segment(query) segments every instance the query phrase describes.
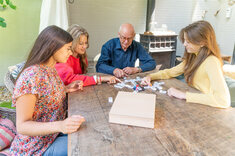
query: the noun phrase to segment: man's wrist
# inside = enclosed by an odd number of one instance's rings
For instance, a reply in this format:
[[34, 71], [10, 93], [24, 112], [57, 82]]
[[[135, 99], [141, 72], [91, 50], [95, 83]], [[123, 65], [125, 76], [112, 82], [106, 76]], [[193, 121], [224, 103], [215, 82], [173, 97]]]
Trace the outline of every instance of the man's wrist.
[[139, 67], [137, 67], [137, 73], [143, 72], [141, 71], [143, 70]]

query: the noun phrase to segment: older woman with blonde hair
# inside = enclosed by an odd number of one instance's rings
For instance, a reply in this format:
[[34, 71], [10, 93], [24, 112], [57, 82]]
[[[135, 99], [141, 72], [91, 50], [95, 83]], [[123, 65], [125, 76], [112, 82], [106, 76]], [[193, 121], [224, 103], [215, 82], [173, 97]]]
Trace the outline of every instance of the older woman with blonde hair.
[[67, 31], [70, 33], [73, 38], [72, 46], [72, 50], [73, 54], [69, 57], [67, 62], [65, 63], [57, 63], [55, 67], [57, 71], [65, 85], [69, 84], [74, 81], [77, 80], [82, 80], [84, 86], [94, 85], [102, 83], [102, 82], [115, 83], [120, 80], [113, 76], [109, 76], [109, 75], [105, 76], [101, 76], [93, 75], [95, 76], [90, 76], [82, 75], [87, 73], [88, 64], [86, 51], [89, 46], [89, 35], [87, 31], [82, 27], [76, 24], [74, 24], [69, 27]]
[[186, 102], [197, 103], [208, 105], [213, 107], [226, 108], [231, 105], [229, 91], [224, 78], [222, 68], [222, 61], [219, 48], [217, 44], [216, 39], [215, 33], [210, 23], [206, 21], [197, 21], [187, 26], [180, 31], [180, 39], [185, 47], [185, 51], [182, 63], [170, 69], [165, 69], [153, 74], [149, 75], [142, 80], [142, 84], [149, 85], [151, 80], [163, 79], [167, 79], [178, 76], [184, 74], [185, 79], [188, 84], [189, 85], [201, 91], [201, 93], [183, 92], [179, 90], [171, 87], [168, 91], [168, 95], [177, 98], [182, 99], [186, 99]]

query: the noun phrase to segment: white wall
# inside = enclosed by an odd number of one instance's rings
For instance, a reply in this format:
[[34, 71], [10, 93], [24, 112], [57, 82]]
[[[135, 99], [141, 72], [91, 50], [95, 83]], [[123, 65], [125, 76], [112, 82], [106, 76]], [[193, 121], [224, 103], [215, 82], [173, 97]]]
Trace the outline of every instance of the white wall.
[[[216, 26], [216, 29], [217, 41], [220, 47], [222, 55], [223, 54], [224, 54], [232, 56], [232, 54], [235, 42], [235, 4], [232, 5], [234, 6], [230, 6], [232, 9], [231, 17], [230, 18], [226, 18], [226, 10], [229, 5], [228, 4], [228, 0], [218, 1], [220, 0], [215, 1], [211, 0], [208, 0], [207, 4], [209, 4], [206, 6], [211, 6], [213, 7], [208, 7], [208, 12], [206, 15], [205, 19], [209, 21], [214, 25]], [[215, 12], [219, 9], [220, 9], [220, 11], [217, 16], [214, 16]]]
[[75, 0], [73, 4], [69, 4], [68, 8], [69, 16], [69, 23], [70, 25], [75, 23], [80, 25], [87, 29], [89, 33], [90, 37], [90, 46], [87, 51], [88, 55], [88, 59], [93, 59], [96, 55], [96, 54], [100, 53], [102, 45], [107, 41], [112, 38], [117, 37], [118, 33], [119, 27], [122, 23], [128, 22], [134, 25], [135, 29], [137, 33], [143, 33], [145, 30], [146, 19], [147, 5], [147, 0], [89, 0]]
[[[112, 0], [80, 0], [73, 3], [74, 4], [69, 4], [69, 24], [77, 23], [86, 28], [90, 34], [90, 47], [87, 52], [88, 52], [88, 59], [93, 59], [95, 55], [99, 53], [103, 44], [110, 39], [117, 36], [117, 32], [121, 23], [128, 22], [132, 23], [135, 27], [137, 33], [143, 33], [145, 30], [146, 14], [147, 4], [147, 0], [118, 0], [120, 1]], [[215, 30], [217, 38], [218, 43], [220, 47], [222, 54], [228, 55], [232, 56], [233, 49], [235, 41], [235, 4], [231, 6], [232, 10], [232, 14], [229, 19], [225, 17], [225, 12], [228, 5], [228, 0], [177, 0], [179, 1], [171, 0], [156, 0], [155, 4], [156, 8], [155, 15], [154, 15], [159, 27], [163, 24], [167, 24], [169, 30], [175, 31], [178, 34], [181, 29], [191, 23], [195, 7], [198, 2], [202, 3], [202, 9], [206, 10], [207, 12], [204, 19], [210, 22], [213, 26]], [[177, 55], [182, 55], [185, 49], [178, 39], [177, 50]], [[219, 8], [220, 10], [217, 16], [213, 16]]]
[[[232, 15], [228, 20], [225, 16], [225, 11], [228, 6], [228, 0], [182, 0], [178, 1], [172, 0], [156, 0], [156, 5], [155, 20], [160, 28], [162, 24], [167, 24], [169, 30], [175, 31], [178, 34], [182, 28], [186, 26], [191, 23], [195, 7], [198, 2], [203, 3], [202, 7], [208, 12], [205, 15], [205, 20], [209, 21], [213, 26], [215, 30], [217, 38], [217, 41], [221, 49], [221, 53], [232, 56], [233, 49], [235, 41], [235, 4], [231, 6], [232, 10]], [[177, 55], [182, 55], [185, 49], [178, 39], [177, 50]], [[217, 16], [213, 16], [218, 9], [221, 9]]]
[[[156, 8], [155, 13], [155, 20], [158, 24], [156, 25], [160, 28], [162, 24], [166, 24], [168, 28], [168, 30], [171, 30], [177, 33], [178, 35], [180, 30], [191, 22], [191, 18], [193, 13], [194, 5], [195, 7], [195, 2], [192, 0], [182, 0], [178, 1], [170, 0], [163, 0], [165, 1], [160, 0], [156, 0], [155, 7]], [[184, 50], [183, 46], [178, 39], [177, 46], [176, 55], [182, 55]]]

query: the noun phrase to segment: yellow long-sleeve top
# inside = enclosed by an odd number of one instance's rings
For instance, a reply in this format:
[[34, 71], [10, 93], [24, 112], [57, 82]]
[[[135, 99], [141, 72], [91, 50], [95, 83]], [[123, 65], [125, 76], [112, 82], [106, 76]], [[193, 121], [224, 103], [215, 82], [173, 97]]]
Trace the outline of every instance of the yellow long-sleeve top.
[[[208, 105], [214, 107], [225, 108], [230, 107], [231, 104], [230, 99], [230, 94], [228, 88], [224, 79], [222, 70], [220, 62], [218, 58], [212, 55], [211, 55], [203, 61], [203, 62], [198, 68], [195, 73], [192, 86], [201, 91], [203, 93], [198, 93], [186, 92], [186, 102], [198, 103]], [[151, 80], [162, 79], [168, 79], [174, 77], [176, 77], [184, 73], [185, 60], [183, 62], [176, 66], [170, 69], [168, 69], [162, 70], [156, 73], [150, 74]]]

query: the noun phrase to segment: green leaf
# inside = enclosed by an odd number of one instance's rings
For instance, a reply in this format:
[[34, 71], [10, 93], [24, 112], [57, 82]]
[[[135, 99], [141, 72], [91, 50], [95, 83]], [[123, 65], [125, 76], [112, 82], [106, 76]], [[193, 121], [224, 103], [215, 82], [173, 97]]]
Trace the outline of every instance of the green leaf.
[[11, 109], [17, 109], [14, 107], [12, 107], [12, 102], [10, 101], [8, 102], [4, 102], [0, 103], [0, 107], [3, 107]]
[[0, 0], [0, 4], [3, 4], [3, 0]]
[[1, 23], [3, 21], [5, 21], [5, 19], [1, 17], [0, 18]]
[[4, 4], [3, 3], [2, 7], [5, 8], [8, 6]]
[[6, 23], [4, 21], [0, 21], [0, 26], [5, 28], [6, 27]]
[[9, 3], [9, 5], [12, 9], [16, 10], [16, 6], [12, 4], [11, 0]]
[[5, 0], [6, 4], [9, 5], [9, 0]]

